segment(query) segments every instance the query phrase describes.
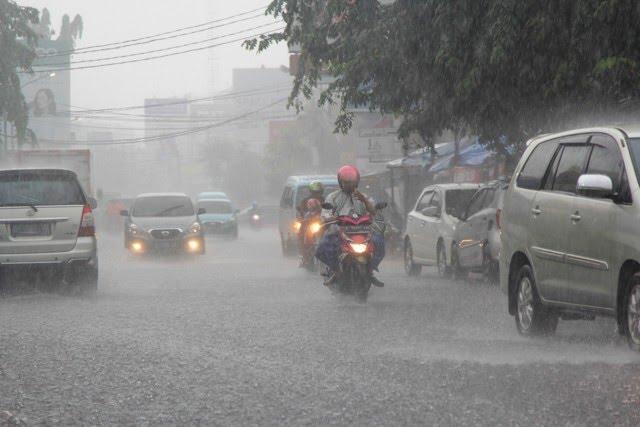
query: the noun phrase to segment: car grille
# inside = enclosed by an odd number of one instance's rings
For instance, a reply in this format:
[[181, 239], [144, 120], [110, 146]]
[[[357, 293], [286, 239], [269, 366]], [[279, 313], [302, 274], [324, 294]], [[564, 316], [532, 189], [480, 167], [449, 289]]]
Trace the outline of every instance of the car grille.
[[165, 240], [170, 239], [175, 239], [180, 236], [181, 232], [181, 230], [177, 229], [156, 229], [150, 231], [151, 236], [157, 239]]

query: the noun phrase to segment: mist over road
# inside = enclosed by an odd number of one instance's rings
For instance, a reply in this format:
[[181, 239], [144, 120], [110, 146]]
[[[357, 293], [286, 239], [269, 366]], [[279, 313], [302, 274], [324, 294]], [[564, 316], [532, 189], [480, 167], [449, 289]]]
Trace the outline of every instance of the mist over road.
[[386, 260], [380, 276], [388, 286], [373, 290], [366, 305], [333, 296], [321, 284], [321, 278], [298, 269], [296, 260], [282, 258], [275, 230], [242, 231], [239, 241], [210, 239], [206, 256], [195, 259], [134, 259], [125, 252], [120, 235], [100, 237], [101, 276], [98, 294], [90, 298], [25, 292], [0, 297], [0, 411], [7, 410], [33, 424], [71, 424], [334, 425], [455, 424], [478, 425], [638, 425], [640, 421], [640, 359], [616, 336], [613, 320], [601, 319], [594, 322], [561, 322], [556, 337], [532, 341], [519, 337], [498, 287], [486, 283], [442, 281], [429, 268], [419, 278], [406, 278], [399, 260]]

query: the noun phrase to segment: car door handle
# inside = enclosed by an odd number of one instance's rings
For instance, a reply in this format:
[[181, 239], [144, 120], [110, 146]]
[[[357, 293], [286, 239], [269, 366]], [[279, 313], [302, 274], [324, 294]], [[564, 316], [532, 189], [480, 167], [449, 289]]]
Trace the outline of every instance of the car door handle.
[[542, 210], [538, 207], [536, 207], [531, 210], [531, 211], [534, 216], [537, 216], [541, 214], [542, 212]]
[[575, 213], [570, 216], [572, 217], [570, 217], [573, 222], [577, 222], [581, 220], [581, 216], [580, 216], [579, 212], [575, 212]]

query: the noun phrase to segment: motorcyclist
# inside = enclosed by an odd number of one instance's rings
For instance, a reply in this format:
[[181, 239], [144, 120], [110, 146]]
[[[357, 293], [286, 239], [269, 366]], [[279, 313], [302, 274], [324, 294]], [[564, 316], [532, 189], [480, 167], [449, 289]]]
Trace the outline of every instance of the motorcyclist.
[[300, 222], [300, 228], [298, 231], [298, 246], [301, 257], [300, 267], [303, 265], [303, 256], [304, 240], [306, 233], [306, 225], [303, 219], [304, 219], [308, 209], [308, 202], [312, 200], [317, 200], [320, 204], [324, 203], [324, 185], [319, 181], [314, 181], [309, 184], [309, 196], [303, 199], [297, 207], [297, 217]]
[[[374, 201], [362, 193], [357, 189], [360, 179], [360, 174], [357, 168], [353, 166], [342, 166], [338, 172], [338, 180], [340, 189], [327, 196], [326, 202], [334, 206], [330, 216], [349, 216], [355, 214], [361, 216], [368, 213], [375, 216], [377, 212]], [[338, 268], [341, 242], [337, 230], [328, 229], [319, 244], [316, 253], [316, 257], [330, 268], [332, 274], [324, 284], [328, 286], [336, 282], [339, 274]], [[375, 221], [372, 225], [372, 241], [375, 248], [372, 259], [372, 271], [370, 271], [370, 279], [373, 286], [383, 287], [384, 283], [374, 276], [373, 271], [376, 271], [385, 254], [385, 245], [383, 231]]]
[[303, 265], [309, 262], [309, 258], [315, 256], [313, 248], [307, 247], [316, 240], [309, 240], [314, 238], [313, 232], [308, 232], [310, 224], [311, 224], [315, 221], [319, 221], [322, 211], [322, 205], [320, 201], [316, 199], [308, 199], [306, 206], [306, 212], [301, 224], [301, 234], [300, 232], [302, 246], [300, 251], [302, 255], [301, 261]]

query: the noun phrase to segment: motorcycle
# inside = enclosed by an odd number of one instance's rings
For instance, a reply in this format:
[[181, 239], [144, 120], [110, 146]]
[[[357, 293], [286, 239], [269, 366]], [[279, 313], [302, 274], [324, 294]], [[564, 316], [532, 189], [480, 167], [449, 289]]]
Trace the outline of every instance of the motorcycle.
[[250, 214], [249, 221], [250, 227], [254, 230], [258, 230], [261, 228], [262, 224], [262, 217], [258, 212], [254, 212]]
[[304, 230], [304, 235], [302, 239], [301, 258], [302, 256], [302, 267], [311, 272], [315, 272], [317, 269], [317, 262], [315, 255], [317, 245], [322, 235], [323, 229], [323, 224], [322, 219], [319, 213], [311, 213], [306, 215], [302, 222], [301, 229]]
[[[324, 226], [338, 225], [338, 234], [341, 239], [339, 261], [339, 275], [337, 280], [332, 286], [332, 290], [341, 294], [355, 296], [358, 301], [366, 303], [371, 285], [371, 263], [375, 248], [372, 239], [372, 232], [371, 228], [375, 220], [371, 214], [360, 215], [355, 215], [348, 216], [339, 216], [325, 222]], [[387, 207], [387, 203], [378, 203], [375, 210], [381, 210]], [[324, 203], [322, 209], [331, 210], [335, 209], [330, 203]]]

